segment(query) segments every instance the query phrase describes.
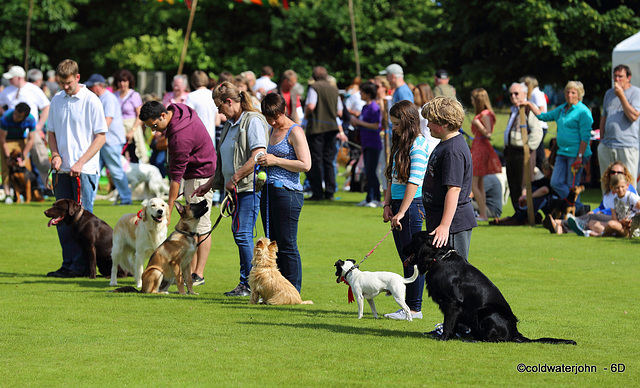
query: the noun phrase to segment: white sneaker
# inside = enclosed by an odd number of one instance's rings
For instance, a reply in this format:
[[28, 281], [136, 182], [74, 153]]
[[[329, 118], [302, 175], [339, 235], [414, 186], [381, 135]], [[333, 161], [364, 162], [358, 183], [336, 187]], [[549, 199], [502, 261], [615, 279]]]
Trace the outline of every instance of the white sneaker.
[[367, 203], [363, 206], [367, 207], [372, 208], [377, 208], [378, 206], [375, 201], [372, 201]]
[[363, 200], [355, 205], [356, 206], [361, 206], [359, 207], [367, 206], [368, 204], [367, 200], [365, 200], [367, 199]]
[[6, 204], [13, 204], [13, 199], [9, 196], [7, 196], [4, 202]]
[[[393, 313], [384, 314], [385, 317], [398, 320], [406, 320], [406, 315], [404, 311], [405, 310], [400, 309]], [[411, 313], [412, 318], [415, 319], [421, 319], [423, 318], [422, 313], [421, 311], [416, 313]]]

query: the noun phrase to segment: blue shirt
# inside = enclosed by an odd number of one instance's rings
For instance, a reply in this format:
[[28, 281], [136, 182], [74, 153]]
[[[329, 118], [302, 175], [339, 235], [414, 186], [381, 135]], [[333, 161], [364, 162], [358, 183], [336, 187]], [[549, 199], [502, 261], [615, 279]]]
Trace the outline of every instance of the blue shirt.
[[114, 94], [107, 90], [99, 97], [104, 109], [105, 117], [109, 117], [113, 118], [106, 134], [106, 144], [110, 146], [122, 146], [125, 144], [126, 140], [121, 108], [117, 98]]
[[[390, 108], [396, 103], [400, 101], [407, 100], [413, 103], [414, 99], [413, 93], [407, 84], [405, 84], [395, 89], [389, 108]], [[388, 126], [390, 134], [392, 131], [392, 124], [390, 120]]]
[[[558, 149], [557, 154], [568, 157], [577, 157], [581, 141], [583, 141], [589, 144], [591, 136], [592, 125], [594, 121], [591, 113], [588, 107], [580, 101], [565, 112], [566, 103], [562, 104], [552, 111], [535, 116], [542, 121], [556, 121], [557, 125], [557, 139]], [[592, 154], [588, 145], [584, 152], [583, 158], [587, 158]]]
[[26, 139], [29, 133], [35, 131], [36, 125], [37, 124], [35, 118], [30, 114], [21, 122], [15, 122], [13, 119], [13, 115], [14, 109], [9, 109], [0, 119], [0, 128], [8, 132], [6, 140], [17, 140]]

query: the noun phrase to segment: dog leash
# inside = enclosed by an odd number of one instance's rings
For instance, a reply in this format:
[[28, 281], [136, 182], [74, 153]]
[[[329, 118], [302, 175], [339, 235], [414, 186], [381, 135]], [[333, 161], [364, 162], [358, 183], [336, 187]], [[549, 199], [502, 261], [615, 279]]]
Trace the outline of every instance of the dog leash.
[[204, 242], [211, 234], [216, 228], [220, 222], [222, 218], [226, 218], [232, 216], [235, 211], [236, 205], [231, 194], [232, 193], [228, 193], [223, 200], [220, 205], [220, 214], [211, 229], [206, 235], [204, 239], [203, 239], [195, 245], [198, 246]]
[[375, 249], [377, 249], [380, 244], [386, 239], [393, 230], [393, 229], [394, 228], [390, 229], [380, 241], [367, 253], [360, 263], [353, 267], [351, 268], [357, 268], [373, 253]]

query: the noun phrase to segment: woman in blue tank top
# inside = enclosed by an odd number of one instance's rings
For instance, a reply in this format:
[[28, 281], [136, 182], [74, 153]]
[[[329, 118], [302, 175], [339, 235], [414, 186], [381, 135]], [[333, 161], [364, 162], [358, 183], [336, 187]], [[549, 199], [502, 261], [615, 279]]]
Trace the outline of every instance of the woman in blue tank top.
[[284, 277], [300, 292], [302, 275], [301, 260], [297, 245], [297, 234], [299, 217], [304, 200], [300, 178], [300, 172], [308, 172], [311, 166], [311, 157], [305, 134], [301, 127], [285, 115], [286, 105], [284, 98], [276, 93], [269, 93], [261, 103], [262, 112], [265, 116], [268, 124], [272, 126], [267, 148], [267, 154], [259, 157], [256, 162], [261, 166], [266, 167], [267, 173], [267, 181], [261, 196], [261, 215], [265, 233], [271, 240], [275, 240], [278, 246], [277, 261], [278, 268]]

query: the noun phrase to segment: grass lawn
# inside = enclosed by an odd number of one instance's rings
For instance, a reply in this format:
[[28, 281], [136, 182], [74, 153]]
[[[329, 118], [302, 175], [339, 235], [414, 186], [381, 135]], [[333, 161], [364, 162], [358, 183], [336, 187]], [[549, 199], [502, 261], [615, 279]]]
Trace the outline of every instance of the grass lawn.
[[[353, 207], [365, 194], [339, 192], [335, 202], [305, 203], [300, 222], [299, 242], [304, 268], [302, 298], [314, 300], [314, 306], [250, 306], [247, 298], [228, 298], [222, 294], [237, 285], [239, 264], [228, 218], [212, 233], [213, 245], [205, 274], [206, 284], [197, 288], [198, 296], [111, 294], [107, 279], [57, 279], [44, 277], [47, 272], [59, 268], [62, 255], [54, 228], [48, 228], [43, 211], [51, 204], [0, 205], [0, 248], [2, 263], [0, 286], [0, 336], [2, 343], [0, 378], [3, 386], [85, 386], [96, 387], [147, 386], [477, 386], [628, 386], [637, 385], [640, 354], [638, 240], [551, 235], [541, 227], [490, 227], [485, 223], [473, 231], [470, 261], [484, 272], [501, 290], [520, 319], [519, 330], [530, 339], [547, 336], [577, 340], [578, 346], [534, 344], [441, 342], [425, 338], [422, 333], [442, 321], [442, 314], [426, 295], [423, 305], [424, 319], [411, 322], [384, 319], [374, 320], [366, 303], [364, 319], [358, 320], [356, 304], [347, 304], [347, 286], [335, 282], [333, 263], [339, 258], [361, 259], [388, 232], [388, 225], [381, 222], [381, 209]], [[362, 270], [402, 272], [393, 241], [389, 236], [362, 266]], [[520, 363], [537, 369], [539, 365], [594, 366], [592, 373], [518, 373]], [[113, 226], [122, 213], [138, 211], [139, 206], [115, 207], [106, 202], [97, 202], [94, 213]], [[378, 297], [375, 302], [381, 315], [399, 309], [392, 298]], [[596, 206], [598, 194], [593, 191], [584, 198]], [[624, 372], [611, 372], [611, 364], [624, 364]], [[133, 286], [132, 277], [119, 283]]]

